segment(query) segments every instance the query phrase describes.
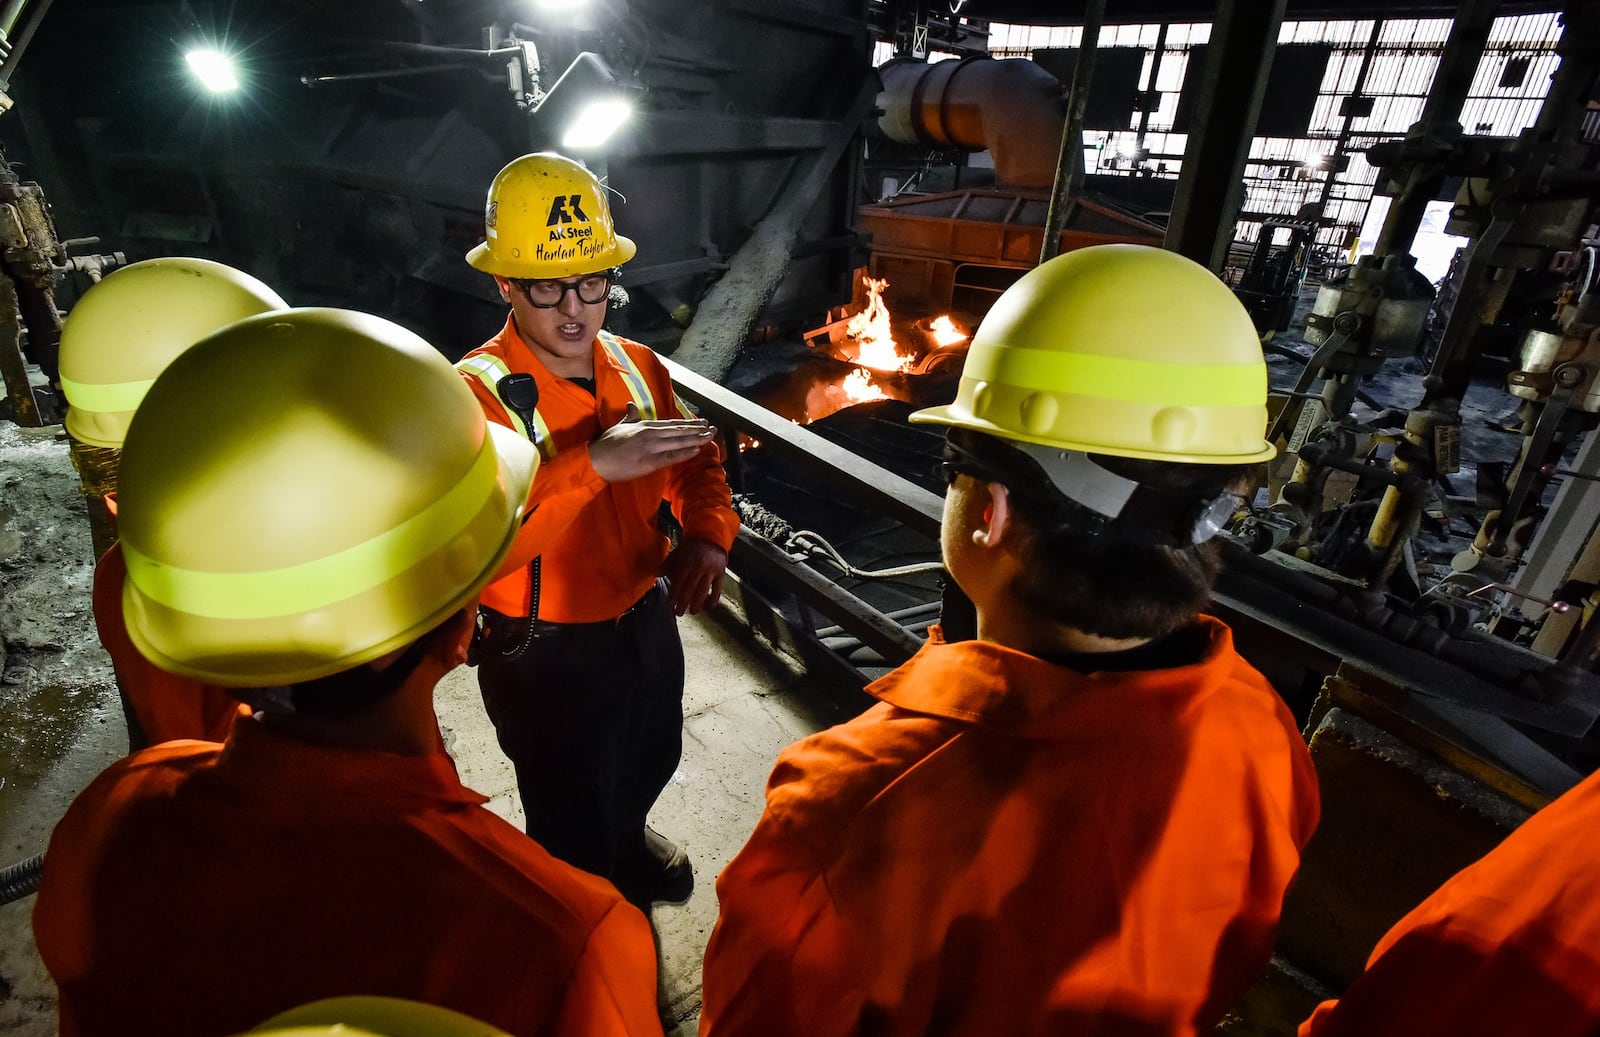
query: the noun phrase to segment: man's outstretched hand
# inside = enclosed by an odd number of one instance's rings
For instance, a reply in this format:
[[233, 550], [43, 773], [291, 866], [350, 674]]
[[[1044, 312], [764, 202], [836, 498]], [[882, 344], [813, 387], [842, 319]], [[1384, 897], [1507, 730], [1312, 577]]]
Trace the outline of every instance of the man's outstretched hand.
[[709, 423], [701, 419], [667, 419], [643, 421], [635, 404], [630, 402], [624, 420], [606, 431], [589, 446], [591, 464], [597, 473], [608, 482], [624, 482], [639, 478], [693, 457], [716, 433]]

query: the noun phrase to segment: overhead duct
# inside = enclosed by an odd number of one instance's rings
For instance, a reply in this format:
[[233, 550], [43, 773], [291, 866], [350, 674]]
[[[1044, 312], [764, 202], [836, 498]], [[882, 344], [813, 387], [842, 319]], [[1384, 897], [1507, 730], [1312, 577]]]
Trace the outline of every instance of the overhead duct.
[[1049, 187], [1053, 180], [1067, 112], [1060, 82], [1042, 67], [1027, 59], [998, 59], [974, 56], [928, 64], [910, 60], [889, 62], [880, 69], [884, 87], [877, 104], [884, 111], [878, 125], [889, 138], [902, 143], [972, 151], [989, 150], [994, 162], [996, 180], [1012, 186]]

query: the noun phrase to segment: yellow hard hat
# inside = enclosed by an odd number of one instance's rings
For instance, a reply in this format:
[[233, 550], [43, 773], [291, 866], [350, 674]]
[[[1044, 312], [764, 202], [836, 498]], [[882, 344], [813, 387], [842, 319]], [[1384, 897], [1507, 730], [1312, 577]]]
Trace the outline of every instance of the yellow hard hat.
[[969, 429], [1010, 440], [1067, 450], [1181, 463], [1240, 464], [1271, 459], [1276, 451], [1265, 439], [1268, 378], [1259, 340], [1248, 312], [1224, 284], [1203, 267], [1175, 253], [1143, 245], [1109, 244], [1076, 249], [1034, 268], [1003, 293], [975, 332], [953, 404], [915, 412], [909, 420]]
[[404, 999], [369, 996], [353, 996], [326, 999], [292, 1009], [262, 1023], [246, 1035], [271, 1035], [275, 1037], [508, 1037], [504, 1031], [449, 1009]]
[[600, 271], [625, 264], [637, 253], [634, 241], [615, 232], [606, 190], [591, 172], [576, 161], [551, 152], [524, 155], [508, 164], [495, 176], [488, 193], [485, 216], [486, 241], [467, 252], [467, 262], [480, 271], [509, 278], [560, 278]]
[[272, 289], [254, 277], [223, 264], [196, 258], [163, 258], [139, 262], [113, 272], [85, 292], [66, 318], [60, 341], [60, 381], [70, 407], [65, 419], [66, 430], [77, 440], [96, 447], [120, 448], [130, 420], [152, 382], [174, 358], [201, 338], [234, 321], [267, 311], [287, 309], [287, 305]]
[[121, 465], [120, 529], [128, 572], [122, 604], [129, 633], [138, 650], [161, 669], [223, 686], [264, 687], [310, 680], [354, 667], [412, 642], [475, 597], [511, 546], [538, 458], [530, 442], [487, 421], [470, 390], [441, 354], [417, 336], [385, 319], [344, 310], [310, 308], [258, 315], [228, 326], [187, 351], [156, 381], [130, 426]]

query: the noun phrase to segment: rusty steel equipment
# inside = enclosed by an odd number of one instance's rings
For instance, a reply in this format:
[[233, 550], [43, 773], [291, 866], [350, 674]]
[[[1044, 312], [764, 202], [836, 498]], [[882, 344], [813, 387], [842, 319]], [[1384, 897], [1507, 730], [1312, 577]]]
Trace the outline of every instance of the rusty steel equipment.
[[1058, 200], [1054, 214], [1059, 231], [1054, 242], [1045, 241], [1052, 214], [1052, 193], [1069, 113], [1062, 85], [1052, 74], [1030, 60], [975, 56], [929, 64], [910, 60], [892, 61], [880, 69], [885, 89], [878, 95], [879, 129], [892, 140], [938, 149], [989, 152], [994, 161], [995, 186], [891, 199], [859, 209], [858, 228], [872, 237], [871, 275], [891, 281], [893, 303], [930, 311], [955, 310], [981, 317], [992, 300], [1045, 255], [1108, 242], [1160, 245], [1165, 231], [1155, 223], [1070, 190]]
[[[1038, 263], [1049, 201], [1045, 189], [977, 189], [897, 199], [862, 208], [858, 215], [860, 229], [872, 235], [871, 275], [889, 279], [894, 303], [931, 311], [954, 310], [981, 316], [1004, 289]], [[1060, 252], [1106, 243], [1161, 244], [1162, 228], [1137, 216], [1080, 196], [1068, 200], [1065, 224], [1060, 235]]]
[[[0, 152], [0, 283], [0, 369], [15, 420], [22, 425], [39, 426], [60, 420], [57, 359], [62, 321], [54, 300], [54, 290], [64, 272], [79, 271], [97, 281], [100, 273], [126, 261], [122, 254], [68, 257], [69, 248], [99, 243], [97, 238], [59, 240], [42, 187], [34, 182], [22, 182]], [[41, 392], [31, 384], [27, 365], [30, 358], [43, 374], [47, 387]]]

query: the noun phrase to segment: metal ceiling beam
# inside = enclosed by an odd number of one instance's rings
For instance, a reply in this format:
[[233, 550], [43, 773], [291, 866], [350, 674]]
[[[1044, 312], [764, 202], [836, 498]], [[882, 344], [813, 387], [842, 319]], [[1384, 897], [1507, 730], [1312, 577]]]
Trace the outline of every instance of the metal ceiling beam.
[[865, 31], [865, 22], [860, 18], [835, 15], [786, 0], [721, 0], [719, 5], [732, 13], [738, 13], [756, 19], [809, 30], [817, 33], [836, 35], [852, 39]]
[[612, 156], [639, 155], [735, 154], [764, 152], [781, 153], [816, 150], [826, 147], [838, 130], [838, 123], [826, 120], [775, 117], [765, 118], [724, 116], [717, 113], [685, 110], [681, 111], [649, 111], [637, 120], [637, 128], [632, 137], [614, 151]]

